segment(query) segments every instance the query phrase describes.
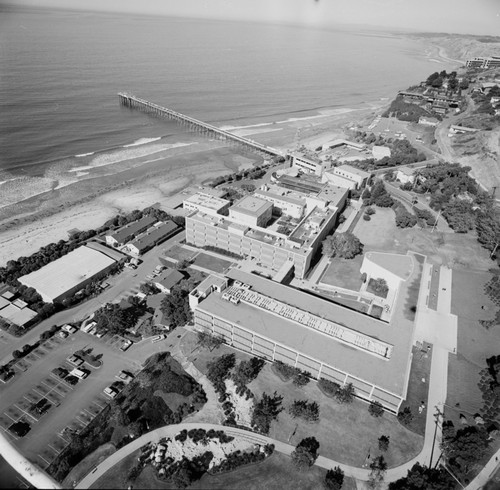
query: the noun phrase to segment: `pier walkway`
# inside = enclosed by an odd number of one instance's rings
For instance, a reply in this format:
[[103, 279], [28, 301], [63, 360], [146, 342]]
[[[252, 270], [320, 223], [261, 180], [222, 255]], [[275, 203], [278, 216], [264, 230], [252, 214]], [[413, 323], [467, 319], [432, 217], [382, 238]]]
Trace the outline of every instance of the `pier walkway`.
[[127, 93], [119, 92], [118, 96], [121, 104], [127, 107], [136, 108], [145, 112], [168, 118], [186, 125], [191, 129], [199, 131], [202, 133], [211, 135], [218, 139], [227, 140], [237, 143], [252, 150], [254, 150], [268, 156], [286, 156], [280, 151], [268, 146], [237, 135], [225, 130], [162, 106], [153, 103], [146, 100]]

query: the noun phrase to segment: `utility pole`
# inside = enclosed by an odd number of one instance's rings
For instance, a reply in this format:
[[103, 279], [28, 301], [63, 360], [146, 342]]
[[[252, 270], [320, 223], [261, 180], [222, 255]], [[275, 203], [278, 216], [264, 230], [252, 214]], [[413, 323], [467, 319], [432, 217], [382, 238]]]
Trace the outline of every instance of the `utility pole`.
[[496, 251], [496, 250], [500, 244], [499, 242], [496, 242], [495, 246], [493, 250], [490, 255], [490, 258], [492, 258]]

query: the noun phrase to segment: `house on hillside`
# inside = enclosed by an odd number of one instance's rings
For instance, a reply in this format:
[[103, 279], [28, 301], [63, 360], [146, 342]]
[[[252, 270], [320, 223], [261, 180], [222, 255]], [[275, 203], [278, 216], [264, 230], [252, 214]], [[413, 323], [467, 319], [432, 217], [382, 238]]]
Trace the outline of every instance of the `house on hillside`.
[[161, 291], [166, 294], [170, 294], [172, 287], [179, 283], [184, 277], [182, 273], [174, 269], [167, 268], [160, 275], [156, 277], [154, 281], [154, 285]]
[[402, 167], [397, 171], [396, 175], [396, 179], [400, 181], [403, 184], [409, 183], [413, 184], [415, 182], [416, 176], [416, 170], [408, 167]]
[[425, 116], [421, 116], [419, 119], [418, 124], [428, 126], [434, 127], [438, 125], [439, 124], [439, 120], [437, 118]]

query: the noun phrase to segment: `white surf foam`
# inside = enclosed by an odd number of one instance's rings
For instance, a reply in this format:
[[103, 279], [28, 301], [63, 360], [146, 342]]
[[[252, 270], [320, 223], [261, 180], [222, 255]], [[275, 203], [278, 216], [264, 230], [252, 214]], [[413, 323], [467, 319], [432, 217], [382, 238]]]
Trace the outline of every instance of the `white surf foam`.
[[124, 145], [123, 148], [125, 148], [143, 145], [149, 143], [160, 140], [162, 138], [160, 137], [156, 137], [154, 138], [141, 138], [128, 145]]
[[87, 153], [79, 154], [75, 155], [76, 158], [79, 158], [93, 155], [94, 153], [95, 152], [91, 152]]

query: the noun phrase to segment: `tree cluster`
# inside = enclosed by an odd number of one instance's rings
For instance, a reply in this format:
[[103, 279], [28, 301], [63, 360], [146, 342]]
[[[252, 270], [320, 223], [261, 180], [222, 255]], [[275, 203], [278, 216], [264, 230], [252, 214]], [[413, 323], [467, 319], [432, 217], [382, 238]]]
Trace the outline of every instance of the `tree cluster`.
[[301, 418], [309, 422], [315, 422], [319, 420], [319, 405], [315, 402], [307, 402], [307, 400], [294, 400], [293, 404], [289, 407], [289, 411], [290, 415], [294, 418]]
[[318, 441], [313, 437], [309, 437], [301, 440], [296, 447], [296, 448], [291, 454], [292, 462], [300, 471], [304, 471], [308, 469], [313, 466], [318, 456], [318, 450], [320, 445]]
[[367, 189], [364, 191], [362, 197], [365, 205], [369, 206], [374, 205], [381, 207], [391, 207], [395, 202], [387, 191], [382, 181], [378, 179], [372, 187], [371, 190]]
[[402, 228], [411, 228], [415, 226], [418, 221], [417, 217], [406, 209], [404, 205], [400, 204], [394, 205], [395, 215], [395, 222], [397, 227]]
[[165, 316], [169, 323], [171, 328], [187, 325], [192, 319], [192, 313], [189, 304], [189, 291], [179, 284], [172, 287], [171, 293], [165, 296], [161, 303], [161, 310]]
[[286, 364], [278, 360], [273, 363], [273, 369], [286, 381], [292, 379], [292, 382], [297, 386], [305, 386], [310, 380], [310, 373], [303, 371], [298, 368]]
[[216, 358], [208, 364], [207, 378], [214, 386], [215, 390], [219, 393], [225, 393], [225, 379], [229, 378], [231, 374], [231, 371], [234, 367], [236, 362], [235, 353], [229, 353]]
[[94, 320], [97, 324], [98, 330], [104, 330], [114, 334], [122, 334], [135, 325], [139, 316], [143, 313], [136, 308], [132, 307], [124, 309], [118, 304], [113, 304], [109, 303], [95, 311]]
[[213, 333], [204, 330], [197, 333], [197, 341], [198, 345], [203, 348], [207, 348], [211, 351], [216, 349], [221, 346], [224, 342], [224, 338], [222, 336], [213, 334]]
[[456, 482], [453, 478], [443, 467], [439, 466], [435, 468], [430, 468], [424, 465], [420, 465], [420, 463], [416, 463], [408, 472], [406, 477], [404, 477], [389, 484], [389, 490], [452, 490], [456, 488]]
[[355, 395], [355, 391], [352, 383], [348, 383], [342, 386], [335, 382], [328, 380], [324, 378], [320, 378], [318, 382], [318, 386], [326, 395], [334, 398], [340, 403], [351, 403], [353, 400]]
[[381, 403], [377, 401], [371, 401], [368, 408], [370, 415], [377, 418], [382, 416], [384, 412], [384, 409]]
[[271, 422], [276, 419], [283, 409], [282, 405], [283, 397], [275, 391], [273, 395], [268, 395], [264, 392], [261, 399], [255, 404], [252, 416], [252, 427], [259, 432], [266, 434], [269, 432]]
[[256, 378], [262, 369], [265, 363], [264, 359], [253, 357], [247, 361], [241, 361], [236, 368], [233, 373], [232, 378], [236, 385], [242, 387], [247, 385]]
[[382, 117], [387, 117], [394, 116], [401, 121], [418, 122], [421, 116], [431, 117], [433, 115], [431, 113], [422, 107], [414, 103], [406, 102], [404, 96], [398, 95], [391, 103], [389, 108], [382, 114]]
[[325, 476], [325, 479], [323, 483], [325, 490], [341, 490], [344, 482], [344, 472], [337, 466], [332, 469], [328, 470]]
[[344, 233], [337, 233], [326, 237], [326, 238], [322, 243], [323, 250], [322, 248], [323, 255], [330, 257], [338, 257], [346, 259], [351, 259], [363, 252], [363, 245], [355, 235], [349, 232]]
[[400, 423], [406, 426], [408, 426], [412, 421], [414, 417], [412, 413], [411, 408], [407, 406], [402, 410], [398, 412], [397, 418]]
[[389, 290], [389, 288], [386, 280], [382, 278], [376, 278], [378, 279], [371, 278], [368, 284], [368, 290], [381, 297], [386, 298]]

